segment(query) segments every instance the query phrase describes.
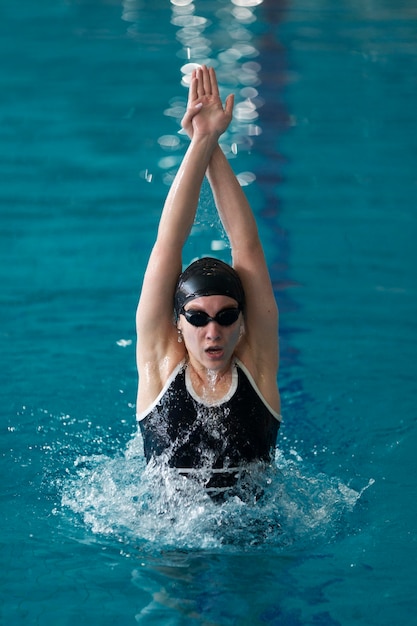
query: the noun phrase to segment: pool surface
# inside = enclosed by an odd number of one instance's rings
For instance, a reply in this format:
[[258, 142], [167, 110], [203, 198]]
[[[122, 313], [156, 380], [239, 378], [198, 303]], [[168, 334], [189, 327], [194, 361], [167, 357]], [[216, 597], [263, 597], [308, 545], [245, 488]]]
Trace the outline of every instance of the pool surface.
[[[44, 0], [40, 2], [3, 2], [0, 9], [1, 101], [0, 269], [2, 314], [0, 351], [2, 384], [0, 447], [2, 512], [0, 624], [38, 626], [161, 624], [168, 626], [411, 626], [416, 620], [416, 470], [417, 168], [417, 12], [411, 0], [346, 0], [337, 3], [315, 0], [171, 0]], [[254, 207], [280, 309], [282, 426], [265, 496], [256, 506], [235, 500], [218, 506], [171, 474], [145, 467], [135, 422], [136, 383], [134, 313], [147, 258], [154, 239], [162, 204], [187, 143], [178, 131], [186, 100], [189, 64], [205, 62], [216, 66], [223, 95], [236, 93], [235, 121], [221, 143]], [[186, 263], [198, 254], [216, 254], [227, 260], [228, 248], [205, 185], [197, 222], [184, 254]]]

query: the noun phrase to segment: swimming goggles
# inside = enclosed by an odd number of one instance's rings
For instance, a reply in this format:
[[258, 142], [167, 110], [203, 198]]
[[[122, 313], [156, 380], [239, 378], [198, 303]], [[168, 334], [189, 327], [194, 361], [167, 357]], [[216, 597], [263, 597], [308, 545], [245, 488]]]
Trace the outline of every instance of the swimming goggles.
[[197, 310], [186, 310], [182, 308], [179, 314], [183, 314], [188, 322], [195, 327], [201, 327], [205, 326], [211, 322], [215, 322], [222, 326], [229, 326], [235, 323], [240, 315], [241, 309], [239, 308], [227, 308], [220, 311], [214, 317], [210, 317], [206, 312]]

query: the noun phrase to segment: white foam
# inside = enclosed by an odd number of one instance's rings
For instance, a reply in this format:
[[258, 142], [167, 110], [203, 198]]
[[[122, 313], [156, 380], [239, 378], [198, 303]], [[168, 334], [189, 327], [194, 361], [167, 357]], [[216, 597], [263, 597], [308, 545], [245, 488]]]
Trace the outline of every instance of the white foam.
[[139, 438], [135, 438], [124, 453], [113, 458], [102, 455], [80, 458], [75, 462], [74, 472], [63, 485], [62, 506], [77, 514], [85, 525], [94, 533], [115, 537], [119, 541], [146, 544], [150, 550], [159, 550], [168, 546], [178, 549], [215, 549], [226, 550], [286, 548], [335, 536], [343, 526], [342, 520], [354, 507], [364, 490], [372, 485], [372, 480], [360, 493], [341, 483], [340, 479], [329, 477], [303, 465], [298, 454], [287, 459], [281, 452], [277, 452], [276, 463], [268, 469], [252, 467], [253, 482], [263, 489], [264, 494], [258, 502], [232, 497], [221, 504], [214, 503], [199, 482], [178, 474], [176, 469], [145, 464]]

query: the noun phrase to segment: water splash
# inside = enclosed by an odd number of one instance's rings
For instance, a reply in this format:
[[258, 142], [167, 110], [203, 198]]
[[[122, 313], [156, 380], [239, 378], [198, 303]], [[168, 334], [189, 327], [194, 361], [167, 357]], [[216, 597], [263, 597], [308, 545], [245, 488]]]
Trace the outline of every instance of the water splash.
[[174, 469], [145, 465], [140, 438], [136, 437], [124, 452], [113, 457], [98, 455], [77, 458], [72, 472], [62, 487], [62, 510], [72, 510], [94, 534], [112, 537], [127, 544], [141, 545], [150, 551], [168, 548], [195, 550], [206, 549], [228, 551], [299, 548], [305, 544], [333, 538], [343, 526], [343, 517], [353, 509], [362, 494], [341, 483], [338, 479], [314, 473], [314, 469], [305, 467], [299, 459], [286, 459], [281, 451], [277, 451], [275, 464], [265, 472], [254, 473], [253, 480], [262, 486], [263, 496], [257, 501], [244, 501], [235, 495], [219, 504], [212, 500], [198, 482], [179, 475]]

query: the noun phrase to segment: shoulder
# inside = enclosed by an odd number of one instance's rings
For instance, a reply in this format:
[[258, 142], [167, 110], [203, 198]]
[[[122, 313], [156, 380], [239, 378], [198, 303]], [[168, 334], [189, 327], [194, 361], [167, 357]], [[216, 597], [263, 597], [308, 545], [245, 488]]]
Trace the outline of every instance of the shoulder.
[[142, 351], [139, 343], [137, 347], [138, 390], [137, 394], [136, 411], [140, 413], [146, 410], [158, 397], [172, 378], [173, 374], [178, 371], [185, 358], [185, 351], [182, 344], [176, 343], [172, 348], [165, 351], [158, 351], [156, 348], [153, 352], [148, 350]]
[[259, 398], [273, 416], [279, 421], [281, 420], [280, 410], [281, 408], [279, 394], [277, 399], [275, 394], [279, 391], [275, 379], [268, 385], [262, 385], [262, 390], [250, 371], [243, 362], [236, 358], [235, 361], [236, 366], [252, 389], [257, 394]]
[[[153, 399], [150, 395], [147, 399], [146, 391], [141, 394], [139, 390], [136, 415], [137, 421], [143, 420], [162, 400], [164, 396], [168, 391], [175, 384], [178, 379], [180, 374], [184, 371], [186, 360], [184, 359], [177, 364], [169, 375], [158, 394]], [[146, 401], [149, 399], [149, 402]]]
[[263, 358], [252, 354], [250, 348], [236, 350], [235, 359], [236, 364], [245, 375], [257, 393], [272, 410], [273, 413], [280, 414], [281, 408], [281, 403], [277, 379], [278, 373], [278, 355], [271, 358]]

